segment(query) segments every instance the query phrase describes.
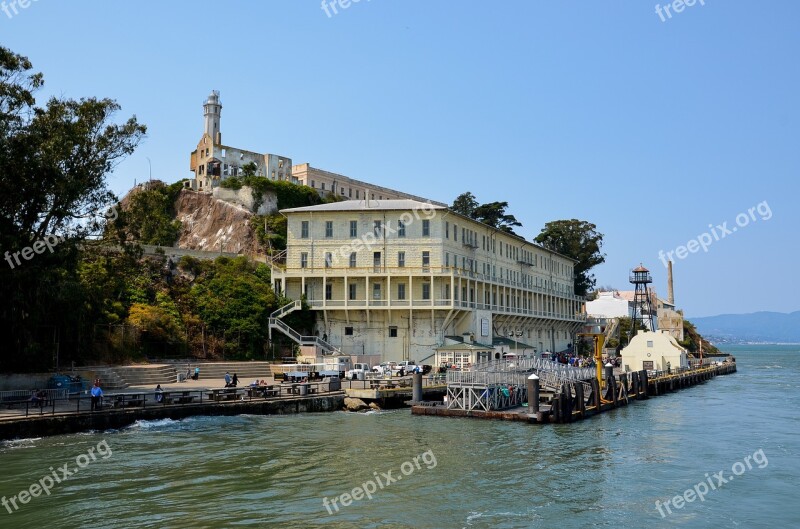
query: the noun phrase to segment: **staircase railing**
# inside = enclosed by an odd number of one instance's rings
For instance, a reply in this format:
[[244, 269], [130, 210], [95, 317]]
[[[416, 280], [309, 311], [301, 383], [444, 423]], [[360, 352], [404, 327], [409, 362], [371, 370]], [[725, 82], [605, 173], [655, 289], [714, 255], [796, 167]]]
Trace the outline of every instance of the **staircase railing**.
[[270, 316], [272, 318], [281, 318], [286, 315], [296, 310], [302, 309], [302, 300], [296, 300], [280, 308], [273, 312]]
[[331, 354], [341, 352], [338, 348], [316, 336], [304, 336], [292, 328], [287, 324], [278, 318], [272, 317], [268, 319], [270, 334], [273, 328], [278, 330], [300, 345], [314, 345], [319, 347]]

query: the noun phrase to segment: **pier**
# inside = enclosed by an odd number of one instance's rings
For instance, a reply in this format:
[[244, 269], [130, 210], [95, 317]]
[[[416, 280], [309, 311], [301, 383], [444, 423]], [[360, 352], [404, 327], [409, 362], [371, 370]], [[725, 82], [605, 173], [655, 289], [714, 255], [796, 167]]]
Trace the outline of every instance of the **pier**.
[[540, 359], [533, 358], [512, 362], [494, 362], [476, 366], [476, 370], [447, 372], [447, 398], [442, 402], [419, 402], [412, 406], [412, 414], [449, 417], [469, 417], [487, 419], [521, 421], [540, 424], [573, 422], [629, 404], [632, 400], [644, 400], [703, 383], [715, 377], [736, 372], [736, 362], [725, 362], [712, 365], [672, 370], [668, 372], [643, 370], [634, 372], [615, 373], [610, 366], [605, 368], [602, 384], [598, 380], [593, 369], [577, 369]]

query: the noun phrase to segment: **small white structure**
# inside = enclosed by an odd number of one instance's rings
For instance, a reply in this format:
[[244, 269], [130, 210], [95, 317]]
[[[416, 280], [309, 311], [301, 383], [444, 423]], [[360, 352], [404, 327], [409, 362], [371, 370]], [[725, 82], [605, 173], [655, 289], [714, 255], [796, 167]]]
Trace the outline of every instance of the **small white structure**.
[[586, 302], [586, 312], [590, 316], [609, 318], [630, 317], [630, 304], [628, 300], [623, 298], [618, 292], [599, 292], [596, 300]]
[[672, 335], [667, 331], [658, 330], [654, 332], [646, 331], [640, 331], [621, 352], [622, 361], [625, 371], [654, 370], [667, 370], [668, 364], [670, 368], [688, 367], [688, 359], [686, 350], [680, 346]]

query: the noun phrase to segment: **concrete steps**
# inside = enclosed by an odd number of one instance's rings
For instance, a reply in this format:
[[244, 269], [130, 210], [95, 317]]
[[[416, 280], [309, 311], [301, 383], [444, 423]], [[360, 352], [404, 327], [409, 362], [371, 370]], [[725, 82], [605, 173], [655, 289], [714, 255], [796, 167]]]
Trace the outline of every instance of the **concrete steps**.
[[245, 385], [250, 383], [254, 380], [269, 379], [273, 376], [270, 362], [215, 362], [213, 363], [207, 363], [191, 364], [191, 371], [193, 372], [195, 367], [200, 367], [200, 380], [224, 383], [224, 376], [226, 372], [238, 375], [240, 385]]
[[177, 372], [174, 365], [143, 365], [139, 366], [116, 366], [112, 368], [114, 372], [130, 386], [143, 386], [172, 383], [176, 382]]

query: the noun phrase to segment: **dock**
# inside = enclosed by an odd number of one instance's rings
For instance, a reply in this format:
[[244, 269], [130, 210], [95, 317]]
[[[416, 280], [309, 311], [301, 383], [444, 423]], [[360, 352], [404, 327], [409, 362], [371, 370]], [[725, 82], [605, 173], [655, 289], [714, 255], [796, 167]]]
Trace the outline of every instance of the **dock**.
[[529, 363], [505, 364], [480, 367], [477, 371], [448, 373], [446, 400], [441, 402], [417, 402], [412, 407], [412, 414], [443, 417], [465, 417], [496, 420], [519, 421], [538, 424], [575, 422], [626, 405], [635, 400], [643, 400], [701, 384], [718, 376], [736, 373], [736, 362], [731, 362], [659, 372], [638, 371], [615, 374], [612, 368], [606, 368], [602, 384], [592, 375], [594, 369], [584, 370], [553, 365], [549, 361], [533, 359]]

